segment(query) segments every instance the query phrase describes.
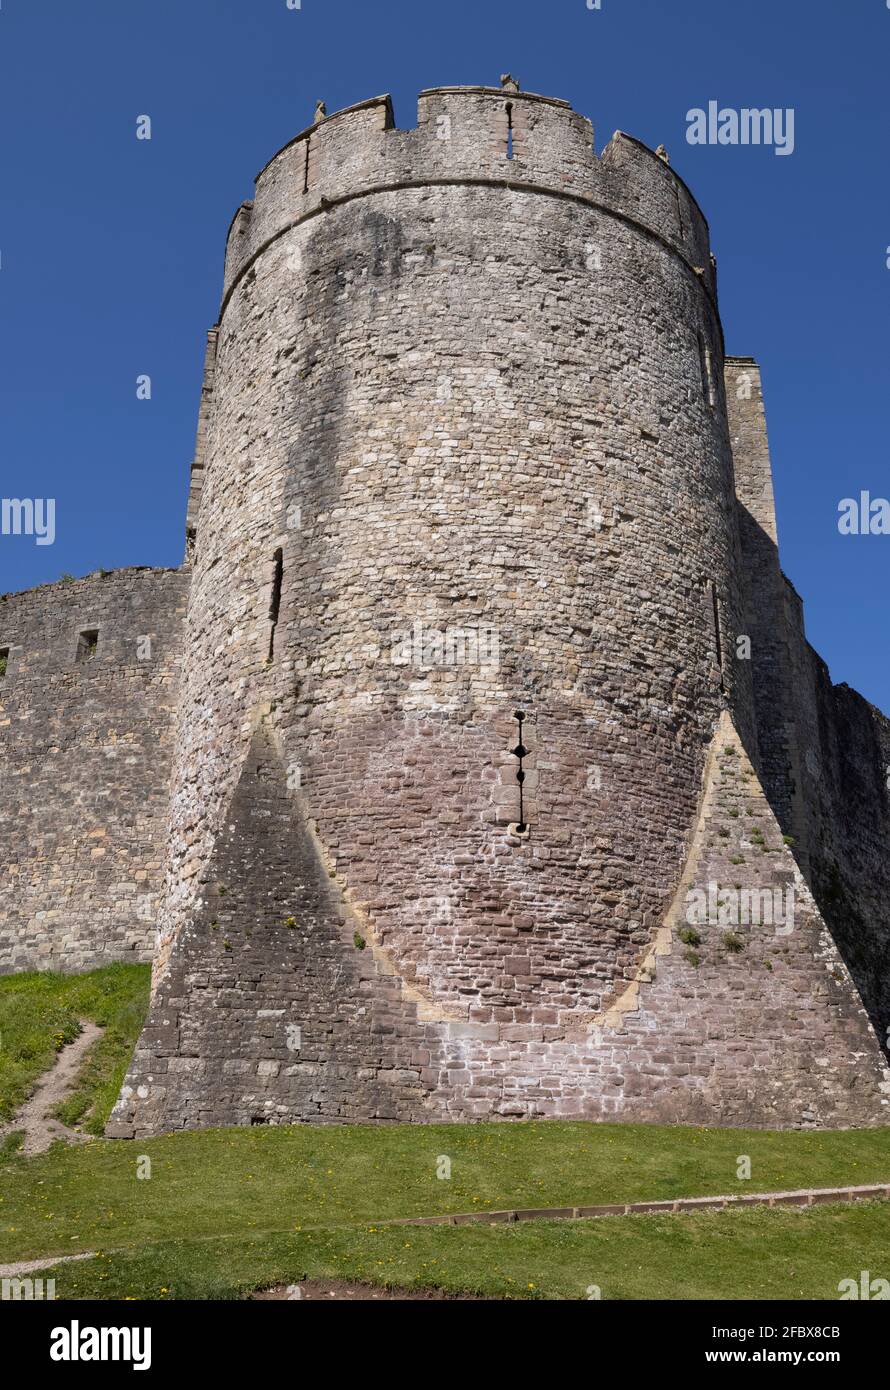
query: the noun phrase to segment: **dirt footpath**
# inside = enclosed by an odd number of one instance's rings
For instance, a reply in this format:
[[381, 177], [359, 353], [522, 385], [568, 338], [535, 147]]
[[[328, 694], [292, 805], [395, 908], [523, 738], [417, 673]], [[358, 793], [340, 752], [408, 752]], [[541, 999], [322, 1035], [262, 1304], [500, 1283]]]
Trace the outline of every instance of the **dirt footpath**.
[[61, 1049], [54, 1064], [41, 1079], [35, 1091], [12, 1120], [0, 1128], [0, 1138], [17, 1131], [24, 1131], [25, 1138], [21, 1153], [31, 1156], [44, 1152], [57, 1138], [69, 1142], [84, 1142], [91, 1137], [73, 1131], [52, 1116], [52, 1112], [67, 1096], [72, 1088], [87, 1052], [102, 1034], [102, 1029], [88, 1020], [81, 1020], [81, 1031], [76, 1039]]
[[336, 1301], [488, 1301], [469, 1294], [452, 1294], [436, 1289], [383, 1288], [360, 1283], [336, 1280], [320, 1281], [307, 1280], [291, 1286], [280, 1286], [252, 1294], [253, 1300]]

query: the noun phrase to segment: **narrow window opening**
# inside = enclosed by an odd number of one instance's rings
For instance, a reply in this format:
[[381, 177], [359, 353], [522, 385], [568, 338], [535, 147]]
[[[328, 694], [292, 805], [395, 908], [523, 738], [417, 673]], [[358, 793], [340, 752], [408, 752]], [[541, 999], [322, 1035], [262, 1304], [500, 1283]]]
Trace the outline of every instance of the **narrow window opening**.
[[709, 394], [709, 381], [708, 383], [704, 341], [699, 333], [698, 337], [699, 357], [701, 378], [702, 394], [706, 399]]
[[681, 198], [679, 189], [675, 184], [674, 188], [676, 200], [679, 231], [679, 238], [682, 242], [685, 237], [685, 232]]
[[511, 161], [514, 157], [514, 142], [513, 119], [513, 103], [506, 103], [507, 123], [507, 159]]
[[708, 588], [709, 594], [708, 603], [712, 628], [713, 650], [715, 663], [721, 674], [721, 686], [723, 682], [724, 665], [723, 660], [723, 648], [717, 588], [713, 581], [708, 581]]
[[0, 680], [4, 680], [7, 674], [10, 651], [10, 647], [0, 647]]
[[267, 662], [272, 662], [274, 654], [275, 633], [279, 618], [280, 605], [283, 577], [283, 552], [281, 548], [275, 550], [274, 561], [275, 568], [269, 612], [270, 632]]
[[95, 659], [98, 649], [99, 629], [88, 629], [80, 632], [77, 645], [76, 658], [77, 663], [86, 663]]
[[517, 745], [511, 752], [519, 759], [519, 765], [517, 773], [517, 781], [519, 785], [519, 817], [516, 826], [516, 832], [521, 835], [526, 832], [527, 826], [525, 821], [523, 785], [525, 780], [525, 773], [523, 767], [523, 758], [528, 754], [528, 749], [523, 745], [522, 736], [522, 727], [525, 716], [522, 711], [516, 711], [515, 715], [519, 728], [519, 740]]
[[705, 344], [705, 364], [708, 386], [708, 392], [707, 396], [710, 407], [713, 408], [717, 405], [717, 397], [712, 355], [709, 345]]
[[713, 363], [710, 348], [700, 333], [698, 338], [699, 344], [700, 364], [703, 396], [712, 409], [716, 404], [716, 395], [714, 382]]
[[309, 163], [311, 136], [307, 136], [305, 144], [304, 167], [304, 178], [303, 193], [306, 194], [309, 190]]

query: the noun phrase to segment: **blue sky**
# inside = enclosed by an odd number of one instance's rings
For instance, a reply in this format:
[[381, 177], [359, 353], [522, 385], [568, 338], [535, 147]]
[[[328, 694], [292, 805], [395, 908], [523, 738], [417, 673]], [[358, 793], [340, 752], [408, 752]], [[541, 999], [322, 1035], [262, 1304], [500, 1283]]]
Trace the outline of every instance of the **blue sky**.
[[[805, 599], [809, 636], [833, 672], [890, 712], [890, 633], [886, 616], [890, 536], [841, 537], [836, 526], [838, 501], [863, 490], [890, 497], [887, 459], [890, 184], [888, 180], [890, 13], [886, 0], [669, 0], [604, 0], [592, 11], [585, 0], [306, 0], [294, 11], [282, 0], [3, 0], [0, 15], [0, 495], [57, 498], [57, 542], [40, 548], [31, 537], [0, 537], [0, 593], [103, 567], [179, 564], [206, 330], [217, 317], [225, 234], [236, 205], [252, 195], [252, 177], [274, 151], [309, 122], [318, 96], [332, 109], [389, 90], [400, 126], [415, 125], [417, 92], [438, 84], [496, 84], [502, 71], [516, 73], [525, 89], [565, 98], [594, 121], [598, 149], [618, 127], [654, 146], [662, 142], [706, 211], [719, 264], [721, 308], [729, 353], [754, 355], [763, 367], [784, 568]], [[723, 106], [795, 108], [795, 152], [783, 159], [768, 148], [691, 146], [685, 140], [687, 111], [715, 99]], [[153, 400], [138, 402], [134, 382], [142, 372], [153, 377]], [[136, 117], [152, 116], [153, 140], [136, 141]]]

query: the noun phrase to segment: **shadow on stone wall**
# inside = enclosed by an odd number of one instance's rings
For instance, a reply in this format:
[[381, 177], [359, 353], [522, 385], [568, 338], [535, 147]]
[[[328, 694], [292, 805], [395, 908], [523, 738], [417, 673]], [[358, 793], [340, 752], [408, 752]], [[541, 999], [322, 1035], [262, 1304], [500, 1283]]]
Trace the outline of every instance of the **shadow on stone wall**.
[[860, 993], [885, 1053], [890, 1020], [890, 719], [846, 684], [833, 685], [828, 667], [806, 640], [802, 601], [780, 568], [778, 548], [742, 503], [738, 505], [747, 591], [759, 750], [755, 762], [770, 804]]

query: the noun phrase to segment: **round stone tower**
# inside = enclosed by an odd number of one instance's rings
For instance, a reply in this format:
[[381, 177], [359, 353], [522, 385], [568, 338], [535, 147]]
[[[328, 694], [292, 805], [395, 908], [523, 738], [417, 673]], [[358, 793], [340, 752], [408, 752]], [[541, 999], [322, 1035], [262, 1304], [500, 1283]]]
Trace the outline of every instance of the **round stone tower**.
[[[716, 948], [697, 973], [677, 948], [655, 986], [655, 957], [672, 951], [668, 917], [715, 794], [703, 794], [717, 747], [738, 736], [739, 806], [757, 784], [741, 746], [756, 759], [750, 663], [735, 656], [744, 629], [738, 527], [723, 378], [723, 344], [706, 220], [665, 157], [618, 133], [598, 158], [590, 123], [565, 102], [524, 93], [508, 78], [501, 88], [441, 88], [421, 94], [417, 128], [397, 130], [387, 96], [317, 119], [264, 167], [229, 231], [221, 318], [210, 336], [189, 519], [190, 595], [155, 1004], [109, 1131], [123, 1136], [197, 1124], [546, 1114], [797, 1123], [812, 1073], [804, 1007], [797, 1052], [776, 1027], [764, 1042], [762, 1000]], [[767, 971], [774, 1019], [791, 1015], [802, 990], [822, 999], [828, 947], [815, 928], [792, 941], [802, 958], [785, 986]], [[845, 1060], [824, 1112], [838, 1123], [850, 1118]], [[762, 1073], [766, 1105], [756, 1112], [744, 1070]], [[758, 1047], [740, 1058], [736, 1028]]]
[[422, 93], [416, 130], [396, 130], [386, 96], [321, 119], [270, 160], [230, 229], [193, 541], [194, 570], [175, 798], [167, 940], [186, 922], [258, 719], [268, 720], [331, 868], [395, 971], [433, 1007], [458, 1017], [528, 1020], [601, 1010], [634, 970], [675, 888], [700, 789], [704, 753], [726, 696], [749, 714], [750, 693], [724, 652], [740, 624], [732, 466], [723, 396], [723, 347], [705, 219], [664, 159], [620, 133], [597, 158], [591, 125], [565, 102], [517, 92], [507, 80], [503, 89], [445, 88]]

